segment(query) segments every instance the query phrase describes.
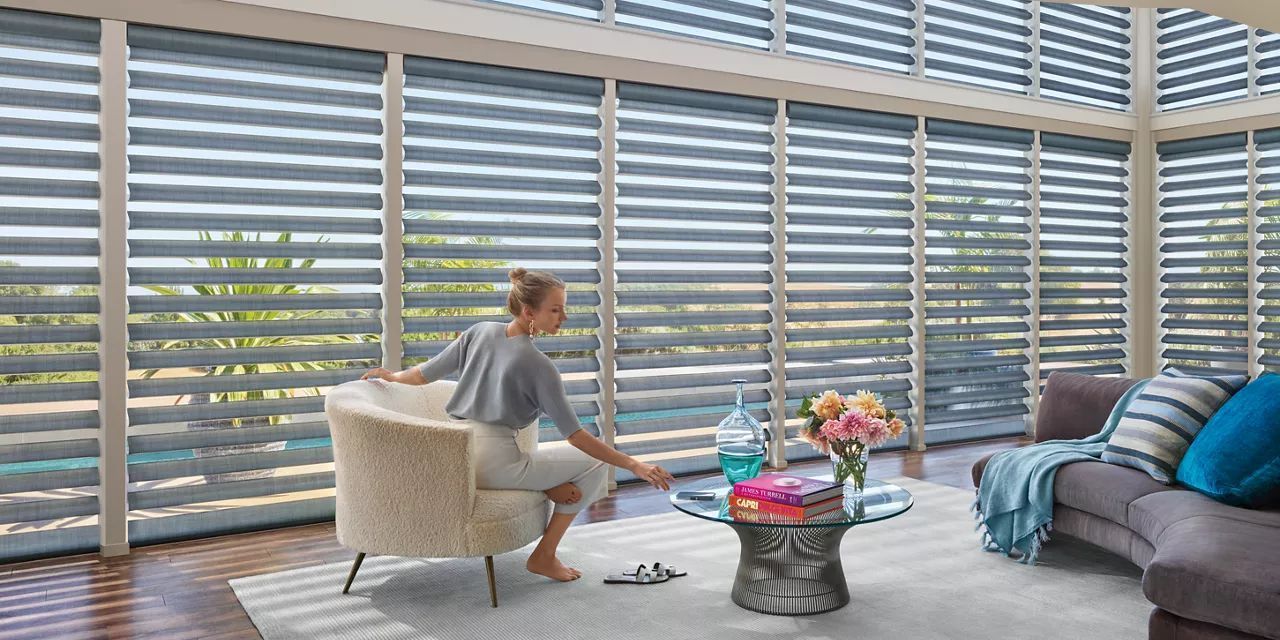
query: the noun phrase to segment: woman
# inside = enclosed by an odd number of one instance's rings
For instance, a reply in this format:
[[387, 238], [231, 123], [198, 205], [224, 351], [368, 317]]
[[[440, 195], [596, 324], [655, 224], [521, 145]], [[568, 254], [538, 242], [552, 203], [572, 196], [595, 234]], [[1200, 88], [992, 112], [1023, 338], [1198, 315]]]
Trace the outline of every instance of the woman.
[[[558, 544], [578, 512], [607, 494], [607, 463], [624, 469], [666, 492], [673, 476], [660, 466], [643, 463], [613, 448], [582, 429], [566, 395], [558, 370], [549, 358], [538, 350], [531, 339], [540, 331], [555, 335], [565, 319], [566, 292], [564, 282], [552, 274], [517, 268], [510, 271], [511, 288], [507, 306], [514, 318], [510, 323], [480, 322], [465, 331], [438, 355], [422, 365], [399, 372], [376, 367], [362, 377], [416, 385], [426, 384], [458, 371], [459, 380], [446, 409], [450, 416], [479, 423], [476, 429], [476, 487], [484, 489], [520, 489], [544, 491], [556, 506], [541, 540], [525, 564], [529, 571], [565, 582], [581, 578], [581, 571], [565, 566], [556, 555]], [[517, 432], [545, 413], [574, 448], [539, 450], [531, 455], [520, 452], [516, 440]]]

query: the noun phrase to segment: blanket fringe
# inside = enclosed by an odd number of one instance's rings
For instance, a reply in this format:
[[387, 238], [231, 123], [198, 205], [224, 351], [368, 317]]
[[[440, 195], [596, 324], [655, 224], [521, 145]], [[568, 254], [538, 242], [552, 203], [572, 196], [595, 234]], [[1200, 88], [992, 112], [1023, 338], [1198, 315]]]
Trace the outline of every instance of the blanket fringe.
[[[985, 518], [982, 512], [978, 491], [975, 489], [975, 496], [970, 506], [971, 513], [976, 522], [975, 531], [981, 534], [980, 548], [985, 551], [994, 552], [1002, 552], [1006, 557], [1010, 557], [1012, 549], [1006, 552], [997, 546], [991, 533], [985, 523]], [[1040, 551], [1044, 543], [1050, 540], [1050, 533], [1053, 528], [1051, 520], [1035, 529], [1028, 537], [1029, 550], [1017, 558], [1017, 562], [1031, 566], [1035, 566]], [[1017, 547], [1017, 540], [1013, 546]]]
[[1052, 528], [1051, 521], [1037, 528], [1033, 533], [1029, 535], [1029, 551], [1025, 553], [1018, 561], [1024, 564], [1034, 566], [1037, 561], [1038, 555], [1044, 543], [1050, 540], [1049, 532]]

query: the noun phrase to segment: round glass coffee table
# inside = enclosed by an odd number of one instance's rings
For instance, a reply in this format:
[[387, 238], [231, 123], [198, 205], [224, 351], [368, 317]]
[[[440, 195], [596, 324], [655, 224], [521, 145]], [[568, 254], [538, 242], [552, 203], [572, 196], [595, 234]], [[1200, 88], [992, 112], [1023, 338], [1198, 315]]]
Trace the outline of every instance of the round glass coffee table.
[[[861, 499], [846, 496], [843, 509], [802, 520], [763, 515], [755, 519], [730, 516], [728, 497], [731, 487], [722, 475], [692, 483], [670, 493], [671, 504], [680, 511], [696, 517], [727, 524], [738, 534], [741, 545], [739, 564], [732, 592], [732, 602], [748, 610], [775, 615], [810, 615], [838, 609], [851, 601], [839, 554], [840, 542], [849, 528], [898, 516], [912, 508], [914, 497], [906, 490], [889, 482], [867, 479]], [[683, 492], [705, 492], [712, 495], [711, 499], [698, 500], [677, 498]]]

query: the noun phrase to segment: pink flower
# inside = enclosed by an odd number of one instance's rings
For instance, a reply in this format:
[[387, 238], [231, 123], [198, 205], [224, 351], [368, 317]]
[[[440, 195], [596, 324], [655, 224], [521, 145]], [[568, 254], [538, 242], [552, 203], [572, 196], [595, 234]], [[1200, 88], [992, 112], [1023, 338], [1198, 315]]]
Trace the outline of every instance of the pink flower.
[[877, 418], [869, 420], [863, 435], [859, 439], [863, 444], [870, 448], [874, 448], [883, 444], [891, 438], [891, 432], [887, 424], [883, 419]]
[[830, 445], [820, 433], [812, 433], [807, 429], [802, 431], [802, 437], [817, 450], [825, 455], [830, 453]]

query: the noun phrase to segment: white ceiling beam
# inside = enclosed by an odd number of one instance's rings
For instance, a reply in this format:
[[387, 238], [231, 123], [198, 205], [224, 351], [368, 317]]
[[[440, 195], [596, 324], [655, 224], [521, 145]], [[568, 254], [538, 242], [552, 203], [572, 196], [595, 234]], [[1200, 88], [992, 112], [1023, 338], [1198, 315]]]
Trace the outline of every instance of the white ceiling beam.
[[1150, 116], [1150, 127], [1156, 142], [1280, 127], [1280, 93], [1257, 98], [1237, 100], [1225, 103], [1176, 110]]

